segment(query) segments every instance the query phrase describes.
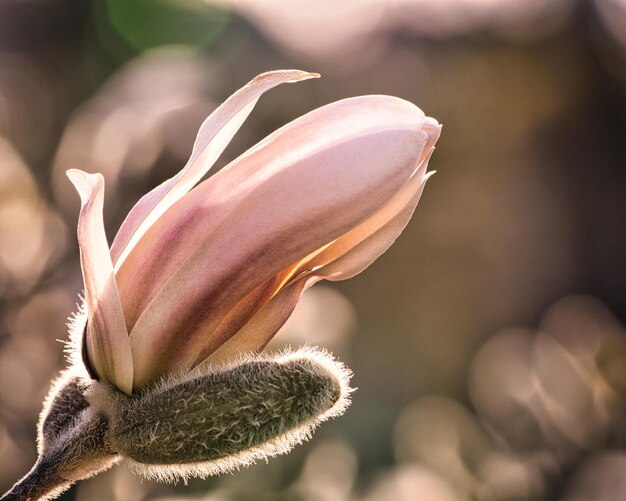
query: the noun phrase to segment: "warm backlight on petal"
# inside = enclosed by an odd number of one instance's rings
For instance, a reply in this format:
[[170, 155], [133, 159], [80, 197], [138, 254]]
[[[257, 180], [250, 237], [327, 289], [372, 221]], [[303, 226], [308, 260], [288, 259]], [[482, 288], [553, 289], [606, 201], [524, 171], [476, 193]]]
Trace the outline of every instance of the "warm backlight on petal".
[[185, 167], [174, 176], [144, 196], [131, 210], [117, 234], [111, 248], [112, 257], [117, 269], [148, 228], [171, 206], [192, 188], [210, 169], [251, 112], [259, 98], [263, 93], [280, 84], [320, 77], [315, 73], [309, 73], [298, 70], [282, 70], [259, 75], [234, 94], [210, 115], [201, 126], [189, 160]]
[[294, 70], [283, 70], [261, 74], [225, 101], [202, 123], [189, 160], [181, 171], [143, 197], [126, 216], [109, 252], [102, 222], [103, 178], [74, 170], [67, 172], [83, 200], [78, 230], [89, 319], [85, 339], [88, 362], [97, 375], [128, 393], [146, 387], [173, 371], [188, 371], [199, 365], [228, 362], [242, 353], [261, 350], [290, 316], [304, 290], [320, 280], [345, 280], [362, 271], [390, 247], [409, 221], [428, 178], [426, 169], [442, 126], [411, 103], [396, 97], [375, 95], [345, 99], [314, 110], [279, 129], [205, 181], [196, 186], [218, 158], [263, 93], [280, 84], [314, 78], [320, 75]]
[[288, 266], [341, 236], [380, 210], [414, 173], [429, 137], [421, 130], [424, 116], [412, 103], [386, 96], [366, 96], [337, 102], [309, 113], [282, 128], [181, 199], [149, 230], [119, 271], [118, 278], [131, 333], [137, 382], [153, 378], [152, 370], [165, 371], [180, 367], [191, 367], [209, 346], [219, 346], [235, 332], [216, 328], [241, 298]]

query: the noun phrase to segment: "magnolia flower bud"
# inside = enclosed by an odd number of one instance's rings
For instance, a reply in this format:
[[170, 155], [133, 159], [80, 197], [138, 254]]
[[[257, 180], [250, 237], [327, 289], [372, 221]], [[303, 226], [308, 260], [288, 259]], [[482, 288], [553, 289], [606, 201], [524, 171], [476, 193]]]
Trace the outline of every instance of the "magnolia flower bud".
[[346, 99], [318, 108], [279, 129], [208, 179], [193, 187], [196, 182], [207, 172], [264, 91], [283, 83], [319, 76], [294, 69], [261, 74], [223, 103], [201, 126], [189, 163], [175, 176], [145, 195], [127, 215], [109, 250], [102, 221], [104, 178], [76, 170], [67, 171], [82, 200], [78, 234], [85, 290], [86, 317], [79, 330], [89, 372], [128, 394], [146, 387], [170, 372], [188, 371], [203, 363], [223, 363], [237, 358], [241, 352], [261, 351], [291, 314], [304, 290], [321, 280], [345, 280], [364, 270], [393, 243], [410, 219], [429, 176], [426, 168], [442, 127], [413, 104], [397, 97], [374, 95]]

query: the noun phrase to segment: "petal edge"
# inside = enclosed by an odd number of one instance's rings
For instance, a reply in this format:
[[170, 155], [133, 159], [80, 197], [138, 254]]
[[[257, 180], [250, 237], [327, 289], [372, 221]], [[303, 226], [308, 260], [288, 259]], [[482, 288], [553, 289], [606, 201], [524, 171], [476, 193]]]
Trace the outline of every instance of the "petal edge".
[[260, 96], [267, 91], [283, 83], [290, 83], [320, 77], [318, 73], [309, 73], [299, 70], [277, 70], [258, 75], [231, 96], [210, 114], [200, 127], [190, 158], [185, 166], [174, 176], [144, 195], [131, 210], [125, 219], [115, 237], [111, 249], [111, 253], [115, 269], [118, 270], [125, 258], [148, 228], [170, 207], [189, 191], [210, 169], [251, 112]]

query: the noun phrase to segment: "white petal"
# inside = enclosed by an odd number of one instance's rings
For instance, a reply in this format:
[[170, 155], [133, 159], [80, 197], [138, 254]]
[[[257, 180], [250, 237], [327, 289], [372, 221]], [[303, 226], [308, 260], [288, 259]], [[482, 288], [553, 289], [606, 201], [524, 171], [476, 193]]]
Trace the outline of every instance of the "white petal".
[[200, 128], [189, 160], [182, 170], [141, 198], [128, 214], [121, 226], [111, 247], [111, 254], [117, 271], [135, 245], [149, 227], [170, 207], [185, 194], [208, 172], [252, 110], [260, 96], [265, 92], [282, 83], [299, 81], [318, 77], [318, 74], [294, 70], [281, 70], [261, 74], [235, 93], [214, 111], [204, 122]]
[[130, 341], [123, 314], [122, 307], [117, 287], [102, 218], [104, 191], [104, 178], [99, 174], [90, 174], [73, 169], [66, 172], [69, 178], [79, 193], [82, 205], [78, 222], [78, 237], [88, 316], [87, 331], [85, 341], [89, 360], [98, 375], [126, 393], [131, 394], [133, 379], [133, 368]]
[[[158, 360], [160, 370], [192, 366], [207, 346], [220, 346], [234, 332], [219, 331], [221, 339], [212, 337], [225, 315], [252, 290], [284, 269], [349, 231], [382, 209], [413, 175], [429, 136], [420, 130], [425, 117], [412, 103], [387, 96], [363, 96], [333, 103], [303, 116], [267, 138], [220, 172], [194, 189], [173, 207], [150, 229], [117, 274], [126, 314], [132, 327], [131, 340], [135, 357], [135, 378], [152, 379], [151, 364]], [[184, 348], [180, 348], [180, 339], [184, 339]]]

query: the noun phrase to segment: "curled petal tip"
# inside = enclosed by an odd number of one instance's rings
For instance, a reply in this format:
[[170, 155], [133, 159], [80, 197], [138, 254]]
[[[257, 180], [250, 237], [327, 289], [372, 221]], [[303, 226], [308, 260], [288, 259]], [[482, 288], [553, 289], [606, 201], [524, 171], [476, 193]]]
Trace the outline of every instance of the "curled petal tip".
[[86, 174], [84, 171], [77, 169], [71, 168], [73, 169], [70, 169], [66, 170], [66, 175], [71, 179], [76, 176], [78, 176]]
[[88, 200], [91, 196], [95, 188], [104, 183], [104, 179], [102, 175], [98, 173], [94, 174], [88, 173], [78, 169], [69, 169], [65, 173], [76, 189], [82, 201]]
[[441, 128], [442, 127], [436, 119], [432, 117], [426, 117], [424, 121], [424, 124], [428, 126]]
[[314, 78], [319, 78], [321, 74], [292, 69], [288, 69], [286, 70], [276, 70], [263, 73], [256, 76], [250, 83], [253, 84], [258, 84], [267, 79], [275, 79], [278, 75], [282, 74], [290, 77], [286, 82], [291, 83]]
[[318, 73], [308, 72], [302, 72], [301, 74], [289, 80], [289, 83], [297, 82], [302, 80], [319, 78], [322, 76]]
[[70, 169], [65, 172], [67, 176], [73, 183], [77, 182], [80, 183], [92, 179], [96, 178], [103, 179], [102, 175], [99, 173], [90, 173], [83, 171], [79, 169]]

